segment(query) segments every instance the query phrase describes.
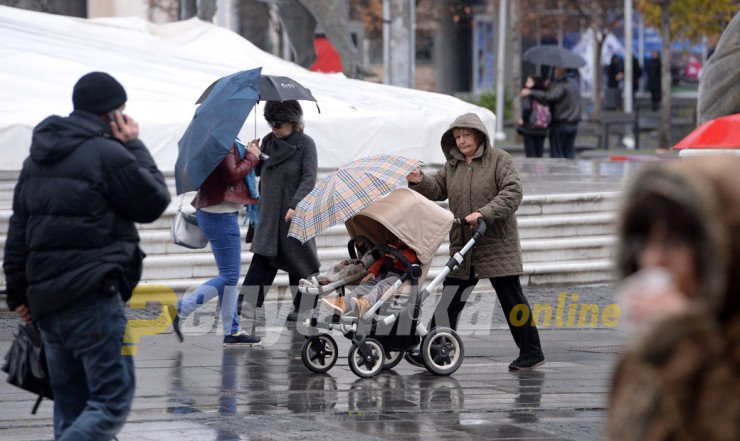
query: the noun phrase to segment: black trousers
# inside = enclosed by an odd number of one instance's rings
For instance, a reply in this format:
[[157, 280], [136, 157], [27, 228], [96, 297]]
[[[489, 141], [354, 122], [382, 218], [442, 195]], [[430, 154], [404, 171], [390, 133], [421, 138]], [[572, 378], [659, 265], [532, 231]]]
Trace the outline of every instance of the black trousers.
[[539, 158], [543, 157], [543, 149], [544, 145], [545, 135], [523, 135], [523, 139], [524, 143], [526, 157], [535, 157]]
[[[524, 304], [529, 309], [529, 304], [522, 291], [519, 276], [494, 277], [489, 279], [495, 290], [515, 342], [520, 351], [520, 356], [542, 356], [542, 351], [537, 328], [531, 324], [531, 320], [527, 320], [522, 326], [513, 326], [510, 320], [510, 313], [517, 304]], [[478, 283], [478, 279], [473, 276], [475, 272], [471, 267], [471, 277], [467, 280], [446, 278], [443, 284], [443, 295], [435, 311], [430, 326], [430, 330], [436, 326], [449, 326], [456, 331], [459, 317], [471, 292]]]
[[[237, 307], [237, 313], [241, 317], [242, 305], [245, 298], [253, 313], [256, 308], [262, 307], [265, 297], [265, 293], [269, 290], [272, 285], [278, 270], [279, 269], [271, 265], [269, 258], [258, 254], [254, 254], [248, 270], [239, 293]], [[303, 276], [289, 273], [289, 282], [291, 293], [293, 300], [293, 309], [298, 310], [301, 303], [302, 296], [298, 289], [298, 283]]]
[[560, 158], [575, 159], [575, 141], [578, 123], [551, 123], [549, 134], [550, 150], [550, 156], [553, 158]]

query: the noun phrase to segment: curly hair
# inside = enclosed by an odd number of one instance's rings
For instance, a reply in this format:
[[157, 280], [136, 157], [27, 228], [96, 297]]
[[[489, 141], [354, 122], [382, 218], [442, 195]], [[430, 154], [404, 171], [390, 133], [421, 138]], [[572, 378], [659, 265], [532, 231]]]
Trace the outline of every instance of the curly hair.
[[294, 131], [302, 132], [304, 127], [303, 118], [303, 111], [297, 100], [289, 100], [287, 101], [267, 101], [264, 108], [264, 119], [270, 123], [292, 123]]

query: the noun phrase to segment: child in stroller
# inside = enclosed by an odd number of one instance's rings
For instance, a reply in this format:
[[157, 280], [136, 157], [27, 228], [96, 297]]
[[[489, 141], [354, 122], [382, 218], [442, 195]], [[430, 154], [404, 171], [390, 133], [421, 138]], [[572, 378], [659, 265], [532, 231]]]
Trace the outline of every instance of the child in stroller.
[[358, 285], [347, 297], [323, 298], [322, 301], [340, 314], [350, 314], [357, 317], [364, 315], [378, 300], [407, 270], [409, 265], [419, 262], [415, 252], [399, 239], [386, 245], [399, 251], [405, 258], [404, 262], [391, 253], [385, 253], [368, 268], [367, 273], [362, 280], [362, 284]]
[[[367, 305], [354, 308], [335, 307], [326, 318], [326, 308], [315, 307], [306, 319], [298, 322], [297, 330], [307, 336], [300, 354], [304, 364], [312, 372], [323, 373], [331, 369], [338, 359], [338, 345], [327, 331], [339, 331], [352, 342], [348, 356], [349, 367], [356, 376], [372, 377], [384, 369], [391, 369], [401, 361], [406, 351], [420, 347], [425, 367], [435, 375], [451, 375], [461, 366], [464, 355], [464, 348], [461, 340], [453, 329], [438, 327], [428, 330], [421, 321], [422, 304], [440, 285], [449, 272], [463, 261], [464, 257], [485, 232], [485, 223], [481, 223], [470, 241], [443, 266], [432, 282], [422, 290], [420, 284], [425, 280], [438, 249], [451, 230], [453, 217], [451, 213], [413, 190], [401, 188], [374, 202], [344, 223], [351, 238], [348, 247], [351, 259], [357, 258], [354, 243], [360, 238], [369, 244], [377, 244], [370, 253], [376, 260], [389, 253], [396, 259], [386, 258], [380, 265], [391, 265], [398, 277], [384, 289], [378, 289], [373, 298], [378, 297], [374, 303], [366, 294]], [[348, 278], [317, 287], [298, 286], [302, 293], [327, 298], [344, 296], [350, 278], [356, 277], [355, 282], [366, 275], [362, 271]], [[403, 248], [412, 251], [410, 255], [403, 254]], [[395, 261], [405, 264], [396, 267]], [[328, 303], [315, 301], [315, 305]]]

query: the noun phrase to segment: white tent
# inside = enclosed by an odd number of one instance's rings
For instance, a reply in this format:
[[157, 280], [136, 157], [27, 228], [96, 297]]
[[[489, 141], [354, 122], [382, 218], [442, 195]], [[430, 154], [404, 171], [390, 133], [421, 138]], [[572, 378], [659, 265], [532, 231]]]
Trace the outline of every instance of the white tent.
[[[262, 66], [265, 74], [289, 76], [310, 89], [319, 102], [320, 114], [313, 102], [303, 102], [307, 132], [317, 143], [320, 167], [335, 167], [358, 157], [380, 152], [400, 154], [427, 162], [444, 162], [439, 145], [440, 137], [456, 116], [472, 111], [480, 115], [490, 132], [494, 132], [495, 116], [488, 110], [449, 96], [348, 79], [340, 74], [315, 73], [261, 51], [234, 32], [195, 19], [163, 25], [152, 24], [137, 18], [111, 18], [88, 20], [39, 13], [0, 6], [0, 170], [18, 170], [27, 155], [33, 127], [50, 114], [65, 115], [72, 111], [71, 92], [75, 81], [85, 73], [96, 70], [109, 72], [125, 86], [129, 97], [126, 112], [140, 123], [142, 138], [163, 170], [173, 170], [177, 154], [177, 142], [193, 116], [196, 100], [205, 88], [217, 78], [239, 71]], [[247, 140], [264, 136], [268, 131], [260, 107], [250, 115], [240, 133], [240, 139]]]

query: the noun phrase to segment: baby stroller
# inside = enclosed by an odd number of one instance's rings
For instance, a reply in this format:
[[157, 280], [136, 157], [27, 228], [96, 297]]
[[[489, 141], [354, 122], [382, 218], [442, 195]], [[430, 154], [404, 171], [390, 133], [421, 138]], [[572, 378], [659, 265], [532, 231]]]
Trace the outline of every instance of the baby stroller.
[[[419, 281], [425, 280], [434, 256], [455, 221], [450, 212], [412, 190], [401, 188], [380, 199], [346, 221], [345, 225], [351, 238], [348, 244], [348, 253], [353, 260], [357, 257], [355, 244], [360, 240], [366, 244], [374, 244], [370, 253], [389, 253], [402, 262], [409, 263], [398, 250], [385, 245], [389, 239], [400, 239], [417, 254], [419, 264], [406, 265], [406, 271], [362, 316], [340, 315], [315, 307], [305, 321], [299, 323], [299, 330], [307, 336], [301, 351], [302, 361], [310, 371], [324, 373], [331, 369], [338, 359], [337, 343], [326, 331], [338, 331], [352, 341], [348, 356], [348, 364], [353, 373], [360, 377], [373, 377], [382, 370], [394, 368], [402, 359], [405, 353], [421, 344], [421, 352], [426, 368], [435, 375], [451, 375], [461, 366], [464, 355], [463, 343], [455, 331], [443, 326], [429, 330], [420, 322], [423, 303], [442, 282], [449, 272], [463, 261], [463, 257], [486, 231], [485, 223], [481, 222], [472, 238], [461, 251], [451, 258], [443, 269], [426, 288], [420, 290]], [[351, 283], [362, 277], [361, 273], [320, 287], [298, 287], [303, 294], [316, 296], [345, 294]]]

